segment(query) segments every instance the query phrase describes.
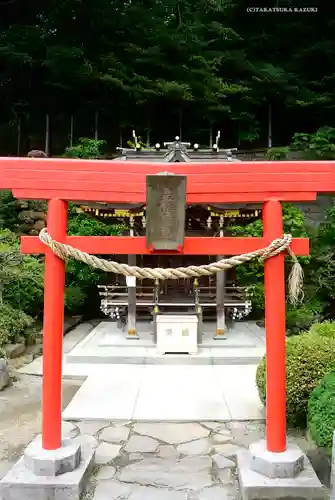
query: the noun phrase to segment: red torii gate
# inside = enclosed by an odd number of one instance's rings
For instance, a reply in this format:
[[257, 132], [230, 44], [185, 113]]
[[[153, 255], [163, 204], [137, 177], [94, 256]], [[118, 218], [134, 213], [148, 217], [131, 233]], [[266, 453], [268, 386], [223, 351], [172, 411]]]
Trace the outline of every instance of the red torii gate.
[[[288, 162], [202, 163], [171, 164], [115, 161], [21, 158], [0, 158], [0, 189], [9, 189], [17, 199], [48, 199], [47, 230], [54, 239], [92, 254], [149, 254], [144, 237], [93, 237], [67, 236], [68, 201], [100, 201], [118, 203], [146, 203], [146, 176], [160, 173], [168, 168], [169, 173], [187, 175], [187, 204], [254, 202], [263, 204], [263, 217], [264, 229], [262, 238], [214, 238], [202, 237], [186, 238], [182, 253], [192, 255], [235, 255], [250, 252], [266, 246], [273, 240], [283, 236], [282, 202], [302, 202], [315, 200], [318, 192], [335, 192], [335, 162]], [[63, 335], [65, 263], [60, 259], [36, 237], [23, 237], [21, 247], [23, 253], [46, 254], [45, 273], [43, 351], [42, 445], [45, 450], [54, 450], [61, 446], [62, 343]], [[267, 390], [266, 423], [268, 451], [279, 453], [286, 450], [285, 328], [285, 293], [284, 254], [265, 260], [265, 299], [267, 370], [266, 376]], [[294, 238], [291, 247], [295, 255], [309, 255], [309, 239]]]

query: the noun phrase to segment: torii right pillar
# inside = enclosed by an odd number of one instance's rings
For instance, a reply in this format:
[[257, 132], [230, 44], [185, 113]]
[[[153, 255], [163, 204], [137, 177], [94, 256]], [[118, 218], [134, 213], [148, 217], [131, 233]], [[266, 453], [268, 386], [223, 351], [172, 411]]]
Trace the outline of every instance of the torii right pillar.
[[[284, 253], [280, 254], [264, 261], [265, 308], [266, 348], [266, 430], [267, 451], [278, 453], [286, 451], [286, 352], [285, 348], [286, 338], [285, 284]], [[264, 203], [263, 210], [263, 237], [270, 242], [283, 236], [282, 206], [280, 200], [272, 199]]]
[[[321, 484], [308, 459], [296, 444], [292, 442], [287, 443], [286, 432], [286, 354], [285, 282], [284, 253], [280, 254], [264, 261], [266, 349], [266, 439], [250, 445], [249, 450], [238, 454], [237, 461], [240, 491], [242, 500], [277, 499], [299, 500], [303, 499], [323, 500], [328, 498], [326, 490]], [[263, 236], [267, 244], [283, 236], [283, 229], [282, 206], [280, 200], [273, 198], [263, 203]]]

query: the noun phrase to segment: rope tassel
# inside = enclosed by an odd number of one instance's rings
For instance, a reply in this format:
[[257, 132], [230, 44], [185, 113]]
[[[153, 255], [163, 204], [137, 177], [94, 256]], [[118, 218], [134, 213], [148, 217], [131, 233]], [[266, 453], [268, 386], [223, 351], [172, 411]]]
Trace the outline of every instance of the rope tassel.
[[49, 247], [58, 257], [65, 261], [71, 258], [89, 265], [94, 268], [126, 276], [134, 276], [139, 279], [165, 280], [169, 279], [196, 278], [213, 275], [221, 271], [229, 269], [245, 263], [257, 258], [262, 262], [283, 252], [287, 251], [293, 260], [294, 264], [289, 277], [289, 299], [293, 304], [297, 304], [303, 297], [303, 271], [296, 257], [290, 248], [292, 237], [291, 235], [286, 235], [273, 241], [269, 246], [250, 253], [235, 256], [205, 265], [173, 268], [142, 268], [100, 258], [81, 251], [69, 245], [58, 242], [51, 237], [45, 227], [40, 233], [39, 237], [42, 243]]

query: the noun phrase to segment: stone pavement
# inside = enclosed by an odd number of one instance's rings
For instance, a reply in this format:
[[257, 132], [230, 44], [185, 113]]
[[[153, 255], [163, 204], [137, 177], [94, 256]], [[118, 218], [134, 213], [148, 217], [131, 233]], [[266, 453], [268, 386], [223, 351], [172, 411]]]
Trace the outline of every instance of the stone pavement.
[[136, 422], [112, 423], [94, 421], [64, 422], [64, 432], [65, 436], [87, 435], [96, 439], [96, 466], [83, 500], [117, 500], [121, 499], [142, 500], [236, 500], [238, 496], [238, 486], [236, 478], [236, 454], [239, 449], [248, 447], [250, 443], [264, 437], [264, 422], [238, 422], [218, 423], [214, 422], [192, 423], [140, 423]]

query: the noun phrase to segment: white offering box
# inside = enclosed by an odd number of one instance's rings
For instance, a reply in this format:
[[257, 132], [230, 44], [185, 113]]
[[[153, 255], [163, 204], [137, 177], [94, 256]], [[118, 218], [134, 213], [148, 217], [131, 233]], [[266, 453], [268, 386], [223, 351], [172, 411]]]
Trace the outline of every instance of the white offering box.
[[156, 316], [157, 328], [157, 352], [161, 354], [168, 353], [183, 353], [196, 354], [198, 349], [197, 341], [198, 319], [196, 315], [158, 315]]

